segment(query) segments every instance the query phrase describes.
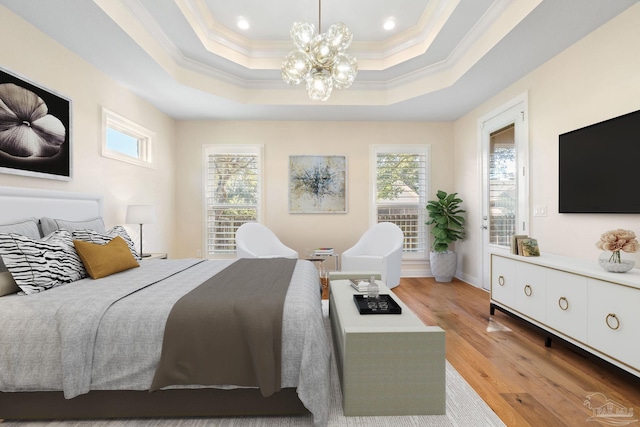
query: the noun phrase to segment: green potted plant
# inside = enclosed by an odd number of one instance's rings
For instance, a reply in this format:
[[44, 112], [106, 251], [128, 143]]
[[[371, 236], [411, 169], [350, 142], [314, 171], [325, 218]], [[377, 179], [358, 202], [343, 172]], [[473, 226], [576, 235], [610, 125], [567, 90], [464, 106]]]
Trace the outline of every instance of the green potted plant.
[[437, 200], [428, 201], [426, 207], [429, 219], [425, 225], [433, 225], [431, 232], [434, 238], [432, 245], [433, 250], [430, 253], [430, 264], [432, 273], [438, 282], [450, 282], [455, 274], [457, 266], [457, 256], [454, 252], [449, 250], [449, 244], [464, 237], [464, 227], [465, 219], [460, 215], [466, 211], [460, 208], [462, 200], [457, 197], [457, 193], [448, 194], [441, 190], [437, 190]]

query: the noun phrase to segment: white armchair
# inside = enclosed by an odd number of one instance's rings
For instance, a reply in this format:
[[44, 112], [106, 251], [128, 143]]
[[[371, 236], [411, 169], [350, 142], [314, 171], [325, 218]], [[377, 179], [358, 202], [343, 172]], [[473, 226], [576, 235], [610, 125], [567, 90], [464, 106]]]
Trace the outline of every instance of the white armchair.
[[245, 223], [239, 227], [236, 233], [236, 246], [238, 258], [276, 258], [280, 257], [289, 258], [298, 258], [298, 253], [294, 250], [284, 245], [272, 231], [263, 225], [256, 223]]
[[390, 288], [396, 287], [400, 281], [404, 235], [401, 229], [395, 224], [388, 222], [383, 222], [375, 225], [366, 231], [357, 243], [352, 247], [343, 252], [341, 257], [342, 271], [375, 271], [380, 272], [383, 282]]

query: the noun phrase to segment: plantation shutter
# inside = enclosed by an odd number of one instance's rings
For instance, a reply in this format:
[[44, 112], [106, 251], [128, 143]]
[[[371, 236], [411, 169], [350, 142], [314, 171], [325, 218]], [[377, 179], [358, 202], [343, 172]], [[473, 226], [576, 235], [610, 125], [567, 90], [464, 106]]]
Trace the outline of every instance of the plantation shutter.
[[206, 227], [206, 250], [208, 255], [227, 255], [236, 253], [235, 236], [236, 231], [244, 222], [258, 222], [260, 212], [261, 162], [260, 147], [245, 147], [213, 146], [206, 149], [206, 181], [205, 185]]
[[426, 208], [428, 157], [428, 146], [376, 146], [376, 183], [375, 198], [377, 218], [377, 222], [391, 222], [399, 226], [404, 234], [404, 242], [403, 251], [407, 258], [418, 258], [425, 257], [428, 250], [428, 231], [426, 225]]

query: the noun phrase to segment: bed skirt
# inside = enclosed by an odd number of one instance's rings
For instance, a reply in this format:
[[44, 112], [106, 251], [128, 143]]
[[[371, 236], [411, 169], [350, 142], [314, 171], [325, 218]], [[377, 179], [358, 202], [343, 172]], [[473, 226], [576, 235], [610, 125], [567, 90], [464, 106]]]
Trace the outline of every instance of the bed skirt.
[[263, 397], [258, 389], [241, 389], [225, 390], [209, 388], [200, 389], [182, 389], [162, 390], [151, 393], [144, 391], [94, 391], [69, 399], [65, 399], [62, 392], [0, 392], [0, 419], [87, 419], [110, 418], [192, 417], [285, 415], [304, 414], [309, 412], [298, 398], [295, 388], [286, 388], [268, 397]]

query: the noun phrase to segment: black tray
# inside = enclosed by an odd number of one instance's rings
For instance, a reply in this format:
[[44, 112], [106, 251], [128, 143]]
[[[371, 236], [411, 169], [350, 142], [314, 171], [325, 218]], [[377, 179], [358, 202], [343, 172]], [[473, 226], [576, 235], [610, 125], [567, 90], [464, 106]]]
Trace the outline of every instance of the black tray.
[[387, 309], [373, 308], [369, 308], [367, 299], [366, 295], [360, 295], [356, 294], [353, 295], [354, 301], [358, 310], [360, 314], [402, 314], [402, 308], [395, 302], [391, 296], [387, 294], [383, 294], [379, 295], [379, 300], [387, 302]]

